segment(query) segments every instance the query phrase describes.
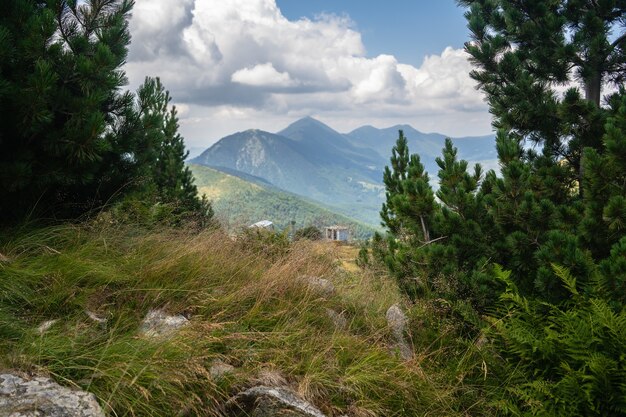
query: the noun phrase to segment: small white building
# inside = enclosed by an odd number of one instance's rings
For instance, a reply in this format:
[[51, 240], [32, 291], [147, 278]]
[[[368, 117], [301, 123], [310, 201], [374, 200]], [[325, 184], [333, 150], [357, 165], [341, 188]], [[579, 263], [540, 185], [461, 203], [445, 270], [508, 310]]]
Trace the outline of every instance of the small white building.
[[268, 220], [263, 220], [249, 226], [248, 228], [255, 228], [259, 229], [274, 230], [274, 223]]
[[325, 239], [334, 241], [347, 242], [349, 239], [349, 230], [347, 227], [335, 225], [336, 226], [330, 226], [325, 228], [324, 235]]

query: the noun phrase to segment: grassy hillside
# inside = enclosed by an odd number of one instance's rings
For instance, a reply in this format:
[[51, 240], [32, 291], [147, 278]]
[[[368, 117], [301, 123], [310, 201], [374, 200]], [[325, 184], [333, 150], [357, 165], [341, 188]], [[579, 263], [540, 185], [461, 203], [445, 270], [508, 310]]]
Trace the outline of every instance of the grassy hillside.
[[305, 118], [295, 122], [277, 134], [256, 130], [247, 130], [223, 138], [190, 162], [196, 164], [212, 167], [225, 167], [263, 178], [279, 188], [319, 202], [335, 211], [352, 218], [371, 224], [378, 224], [380, 208], [384, 197], [382, 190], [382, 173], [387, 157], [382, 157], [373, 150], [353, 145], [346, 137], [320, 122], [310, 118]]
[[[378, 274], [342, 268], [333, 244], [303, 242], [286, 247], [260, 246], [244, 238], [232, 240], [220, 231], [197, 233], [175, 230], [148, 231], [117, 225], [109, 216], [98, 222], [0, 234], [0, 370], [51, 376], [61, 384], [81, 388], [95, 394], [109, 416], [219, 416], [225, 400], [243, 388], [261, 384], [288, 386], [323, 410], [327, 416], [446, 416], [493, 415], [485, 403], [482, 376], [492, 353], [477, 349], [473, 344], [451, 336], [456, 332], [450, 320], [421, 304], [406, 305], [394, 281]], [[394, 337], [385, 320], [385, 311], [396, 302], [405, 308], [410, 320], [408, 333], [416, 358], [402, 362], [392, 348]], [[140, 335], [140, 322], [151, 308], [189, 317], [189, 324], [168, 338], [152, 338]], [[303, 275], [323, 276], [335, 285], [334, 293], [322, 295], [298, 278]], [[234, 366], [232, 372], [220, 378], [210, 374], [215, 360]], [[338, 327], [328, 310], [343, 314], [347, 323]], [[55, 319], [46, 331], [37, 330], [41, 323]], [[106, 319], [105, 323], [94, 321], [88, 313]]]
[[376, 229], [368, 225], [334, 212], [329, 209], [294, 194], [289, 193], [270, 186], [259, 181], [254, 182], [210, 168], [198, 165], [190, 165], [194, 175], [200, 194], [205, 194], [212, 202], [217, 218], [231, 230], [243, 227], [264, 219], [272, 220], [279, 229], [283, 229], [289, 226], [292, 220], [296, 222], [295, 228], [300, 228], [310, 225], [321, 227], [337, 224], [345, 225], [353, 229], [353, 236], [357, 238], [369, 237]]

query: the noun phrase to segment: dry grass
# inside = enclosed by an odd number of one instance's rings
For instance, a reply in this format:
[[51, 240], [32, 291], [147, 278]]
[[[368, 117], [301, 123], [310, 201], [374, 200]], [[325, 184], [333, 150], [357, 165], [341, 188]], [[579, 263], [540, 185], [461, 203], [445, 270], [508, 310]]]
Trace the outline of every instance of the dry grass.
[[[193, 233], [177, 230], [144, 232], [126, 227], [62, 226], [3, 238], [0, 249], [12, 262], [0, 263], [0, 367], [17, 371], [50, 374], [58, 381], [94, 392], [110, 415], [171, 416], [184, 411], [189, 415], [207, 416], [221, 415], [220, 403], [239, 390], [258, 383], [289, 386], [331, 416], [386, 416], [465, 415], [464, 404], [457, 404], [457, 381], [447, 385], [448, 376], [436, 375], [426, 362], [447, 353], [439, 345], [428, 351], [416, 345], [417, 357], [414, 361], [402, 362], [390, 350], [391, 341], [384, 314], [391, 304], [404, 303], [396, 284], [388, 278], [355, 269], [348, 260], [355, 253], [352, 248], [301, 241], [289, 246], [265, 242], [261, 253], [258, 244], [245, 239], [232, 240], [222, 232]], [[138, 335], [138, 326], [148, 310], [158, 308], [190, 318], [191, 324], [170, 339], [152, 340]], [[322, 277], [335, 284], [335, 294], [325, 295], [298, 278], [303, 275]], [[212, 379], [209, 370], [215, 359], [234, 365], [236, 371], [219, 380]], [[41, 336], [34, 330], [42, 321], [58, 318], [59, 322]], [[328, 313], [330, 308], [347, 319], [347, 327], [338, 327]], [[105, 327], [88, 318], [87, 309], [109, 319]], [[412, 309], [412, 322], [421, 322]]]

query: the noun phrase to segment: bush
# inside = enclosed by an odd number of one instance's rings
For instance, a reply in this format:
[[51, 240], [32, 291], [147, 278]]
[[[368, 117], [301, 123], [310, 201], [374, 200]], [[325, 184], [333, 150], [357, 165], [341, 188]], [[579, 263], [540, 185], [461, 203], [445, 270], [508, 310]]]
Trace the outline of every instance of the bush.
[[294, 240], [306, 239], [311, 240], [320, 240], [322, 237], [322, 233], [317, 227], [313, 226], [308, 226], [303, 228], [296, 231], [294, 235]]
[[275, 260], [287, 254], [290, 248], [290, 241], [286, 230], [282, 232], [277, 232], [267, 229], [254, 227], [244, 229], [236, 238], [239, 247], [246, 252], [261, 256], [269, 260]]

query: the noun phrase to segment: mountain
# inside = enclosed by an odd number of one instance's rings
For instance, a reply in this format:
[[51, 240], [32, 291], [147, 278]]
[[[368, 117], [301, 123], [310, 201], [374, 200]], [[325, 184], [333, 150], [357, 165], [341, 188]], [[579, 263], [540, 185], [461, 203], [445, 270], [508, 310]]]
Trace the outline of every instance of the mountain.
[[383, 167], [386, 161], [381, 155], [372, 149], [352, 143], [347, 137], [324, 124], [310, 117], [306, 117], [293, 123], [277, 134], [291, 139], [298, 144], [299, 149], [306, 154], [309, 160], [320, 165], [331, 165], [368, 167], [362, 172], [369, 176], [376, 181], [380, 180], [375, 168]]
[[[366, 147], [374, 150], [381, 156], [388, 160], [397, 139], [399, 130], [403, 130], [408, 142], [410, 152], [419, 154], [422, 162], [432, 178], [436, 177], [439, 168], [435, 162], [435, 158], [440, 157], [447, 136], [437, 133], [423, 133], [408, 125], [397, 125], [392, 127], [381, 129], [370, 126], [365, 126], [358, 128], [344, 136], [354, 145]], [[497, 169], [497, 157], [494, 134], [485, 136], [451, 138], [458, 151], [459, 158], [468, 160], [473, 163], [479, 162], [484, 165], [486, 169]]]
[[372, 235], [375, 229], [362, 223], [335, 212], [317, 203], [291, 193], [278, 189], [262, 179], [234, 171], [226, 172], [200, 165], [190, 165], [200, 194], [204, 194], [211, 200], [217, 217], [231, 230], [235, 230], [265, 219], [271, 220], [280, 230], [289, 226], [292, 220], [296, 222], [295, 227], [300, 228], [310, 225], [321, 227], [337, 224], [346, 225], [352, 229], [354, 238], [366, 238]]
[[256, 130], [249, 130], [225, 137], [190, 162], [196, 164], [222, 169], [228, 169], [259, 177], [284, 190], [315, 200], [332, 207], [343, 214], [376, 226], [379, 222], [379, 211], [384, 195], [382, 183], [382, 172], [385, 162], [384, 158], [372, 149], [356, 146], [346, 137], [318, 121], [311, 118], [305, 118], [296, 122], [277, 134]]
[[[379, 212], [385, 196], [382, 180], [383, 169], [387, 164], [398, 135], [398, 130], [402, 129], [408, 138], [410, 151], [421, 155], [424, 164], [432, 179], [436, 179], [438, 168], [434, 159], [440, 156], [446, 136], [436, 133], [422, 133], [408, 125], [399, 125], [384, 129], [365, 126], [344, 135], [313, 118], [307, 117], [297, 121], [275, 134], [259, 130], [246, 130], [223, 138], [190, 162], [219, 169], [238, 176], [248, 175], [260, 178], [279, 188], [322, 203], [347, 216], [376, 226], [380, 223]], [[487, 168], [497, 167], [494, 136], [454, 138], [453, 141], [459, 150], [459, 156], [472, 162], [481, 162]]]
[[[295, 189], [300, 190], [300, 194], [308, 192], [312, 184], [303, 184], [303, 177], [315, 177], [317, 167], [302, 154], [291, 140], [282, 136], [259, 130], [246, 130], [223, 138], [196, 158], [192, 159], [189, 163], [239, 171], [243, 173], [262, 178], [283, 189], [291, 191]], [[313, 188], [310, 192], [316, 192]]]

